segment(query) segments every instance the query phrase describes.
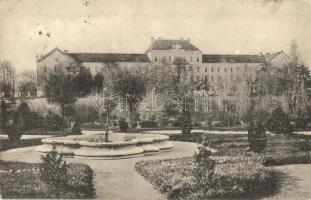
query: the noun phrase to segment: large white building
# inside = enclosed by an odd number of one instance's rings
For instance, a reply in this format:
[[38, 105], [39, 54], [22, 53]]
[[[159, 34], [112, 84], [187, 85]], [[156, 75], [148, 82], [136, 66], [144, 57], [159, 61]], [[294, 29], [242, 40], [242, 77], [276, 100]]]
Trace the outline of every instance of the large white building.
[[122, 69], [142, 70], [144, 67], [151, 66], [157, 67], [163, 65], [163, 63], [172, 63], [178, 57], [185, 59], [192, 69], [191, 77], [191, 81], [199, 83], [200, 82], [208, 82], [212, 83], [217, 81], [238, 79], [247, 73], [252, 75], [263, 62], [268, 60], [277, 66], [281, 66], [288, 60], [288, 56], [282, 51], [270, 54], [244, 55], [205, 54], [188, 40], [178, 39], [180, 40], [170, 40], [159, 38], [155, 40], [152, 36], [151, 40], [151, 44], [145, 53], [139, 54], [104, 53], [74, 53], [61, 50], [57, 47], [45, 55], [37, 58], [37, 73], [39, 83], [48, 78], [50, 73], [64, 72], [73, 73], [77, 72], [80, 68], [78, 67], [88, 68], [93, 75], [102, 71], [109, 65], [117, 65]]

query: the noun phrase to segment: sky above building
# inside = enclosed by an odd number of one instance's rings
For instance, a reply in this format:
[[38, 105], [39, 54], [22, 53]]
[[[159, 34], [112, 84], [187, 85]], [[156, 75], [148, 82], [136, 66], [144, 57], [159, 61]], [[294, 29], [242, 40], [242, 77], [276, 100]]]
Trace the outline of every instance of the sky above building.
[[135, 53], [144, 53], [150, 44], [150, 37], [170, 39], [190, 38], [191, 42], [205, 53], [210, 54], [256, 54], [283, 50], [287, 53], [291, 42], [295, 38], [302, 59], [311, 67], [311, 0], [193, 0], [113, 0], [55, 0], [51, 1], [43, 0], [0, 0], [0, 60], [10, 60], [18, 71], [36, 70], [36, 55], [44, 54], [56, 47], [72, 52]]

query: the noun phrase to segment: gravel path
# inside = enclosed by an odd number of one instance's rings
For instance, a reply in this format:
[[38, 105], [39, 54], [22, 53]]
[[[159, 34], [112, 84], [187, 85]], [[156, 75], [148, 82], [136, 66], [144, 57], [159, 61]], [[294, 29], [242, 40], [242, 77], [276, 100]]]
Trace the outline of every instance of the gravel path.
[[[152, 187], [153, 186], [135, 171], [134, 166], [137, 161], [142, 160], [165, 159], [184, 157], [193, 155], [196, 148], [196, 144], [184, 142], [174, 142], [175, 148], [170, 151], [151, 156], [143, 156], [134, 158], [117, 160], [99, 160], [75, 159], [67, 159], [68, 162], [83, 163], [88, 165], [95, 171], [95, 186], [97, 198], [101, 199], [116, 200], [161, 200], [166, 198]], [[5, 160], [28, 162], [39, 162], [40, 154], [35, 151], [35, 147], [26, 147], [24, 148], [13, 149], [4, 152], [0, 152], [0, 159]]]
[[[179, 142], [174, 142], [175, 148], [174, 150], [151, 156], [143, 156], [134, 158], [117, 160], [91, 160], [75, 158], [76, 159], [66, 159], [70, 162], [87, 164], [94, 170], [95, 174], [94, 178], [97, 198], [101, 199], [116, 200], [122, 199], [123, 200], [161, 200], [166, 198], [153, 188], [154, 187], [135, 171], [134, 166], [137, 161], [143, 160], [166, 159], [184, 157], [193, 155], [196, 148], [195, 143]], [[299, 165], [289, 165], [274, 167], [291, 176], [282, 183], [282, 186], [279, 192], [273, 196], [263, 199], [268, 200], [304, 200], [311, 199], [311, 164], [303, 164]], [[26, 147], [22, 148], [12, 149], [4, 152], [0, 152], [0, 159], [5, 160], [28, 162], [39, 162], [40, 154], [35, 149], [35, 147]]]
[[283, 200], [310, 200], [311, 198], [311, 164], [299, 164], [295, 165], [289, 165], [274, 167], [277, 169], [291, 176], [285, 180], [282, 184], [283, 187], [281, 187], [279, 192], [273, 196], [264, 199], [267, 200], [276, 200], [274, 199]]

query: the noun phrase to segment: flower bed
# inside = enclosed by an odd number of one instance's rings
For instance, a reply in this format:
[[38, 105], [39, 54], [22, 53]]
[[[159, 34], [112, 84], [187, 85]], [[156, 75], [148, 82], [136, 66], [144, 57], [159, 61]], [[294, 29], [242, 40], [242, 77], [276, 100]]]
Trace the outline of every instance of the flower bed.
[[[276, 135], [271, 135], [267, 134], [267, 145], [263, 152], [258, 154], [260, 156], [264, 158], [263, 161], [265, 165], [270, 166], [274, 165], [297, 164], [311, 164], [311, 136], [297, 135], [293, 134], [292, 136]], [[221, 156], [232, 156], [248, 154], [249, 146], [247, 135], [237, 134], [236, 135], [206, 134], [210, 143], [213, 148], [217, 149], [216, 155]], [[205, 133], [193, 133], [195, 134], [175, 135], [170, 136], [170, 140], [177, 141], [198, 142], [202, 140], [202, 136]]]
[[215, 172], [215, 179], [210, 188], [206, 191], [196, 185], [193, 168], [193, 158], [182, 158], [158, 161], [139, 161], [135, 166], [137, 171], [156, 187], [160, 192], [164, 194], [170, 199], [191, 199], [224, 198], [253, 198], [273, 193], [277, 189], [277, 185], [280, 179], [280, 173], [274, 170], [266, 168], [258, 162], [258, 160], [251, 159], [244, 156], [240, 156], [233, 158], [228, 158], [219, 162], [217, 161]]
[[[26, 198], [35, 199], [56, 198], [52, 191], [49, 190], [49, 186], [44, 183], [39, 177], [39, 168], [38, 164], [30, 163], [12, 162], [0, 161], [0, 193], [3, 198], [17, 199], [19, 198], [28, 199]], [[61, 192], [61, 199], [89, 199], [95, 197], [95, 191], [93, 185], [93, 171], [88, 166], [80, 164], [69, 164], [68, 175], [68, 187], [64, 188], [64, 191]]]

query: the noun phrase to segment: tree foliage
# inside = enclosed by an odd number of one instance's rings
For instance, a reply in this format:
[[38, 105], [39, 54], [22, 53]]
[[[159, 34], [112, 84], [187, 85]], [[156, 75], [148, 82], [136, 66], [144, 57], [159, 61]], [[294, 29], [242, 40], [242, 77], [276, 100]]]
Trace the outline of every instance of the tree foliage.
[[78, 94], [78, 90], [74, 80], [74, 76], [70, 74], [52, 74], [46, 84], [45, 89], [47, 99], [49, 103], [55, 103], [60, 105], [62, 117], [64, 117], [65, 111], [65, 105], [74, 103], [76, 101]]
[[104, 77], [102, 73], [97, 73], [94, 77], [94, 79], [93, 86], [96, 93], [99, 94], [103, 91], [104, 85]]
[[267, 128], [272, 132], [276, 134], [291, 134], [293, 130], [292, 125], [291, 127], [290, 121], [287, 114], [284, 112], [282, 108], [278, 107], [278, 108], [274, 110], [269, 118], [269, 120], [267, 124]]
[[130, 115], [131, 123], [131, 128], [135, 127], [134, 126], [134, 116], [137, 110], [138, 103], [143, 100], [143, 95], [145, 95], [146, 91], [146, 81], [144, 77], [142, 75], [138, 74], [133, 74], [128, 71], [120, 71], [117, 76], [114, 85], [114, 91], [122, 97], [126, 104], [130, 105], [129, 106]]
[[79, 97], [84, 97], [90, 94], [92, 90], [93, 84], [93, 77], [89, 70], [81, 70], [74, 78], [74, 79], [76, 86], [77, 92]]
[[12, 62], [6, 61], [4, 61], [0, 63], [0, 94], [4, 96], [5, 98], [9, 98], [14, 97], [15, 93], [15, 80], [16, 78], [15, 73], [15, 69], [11, 63]]
[[193, 126], [192, 124], [192, 120], [190, 115], [190, 111], [183, 111], [182, 114], [182, 133], [185, 134], [190, 134]]

